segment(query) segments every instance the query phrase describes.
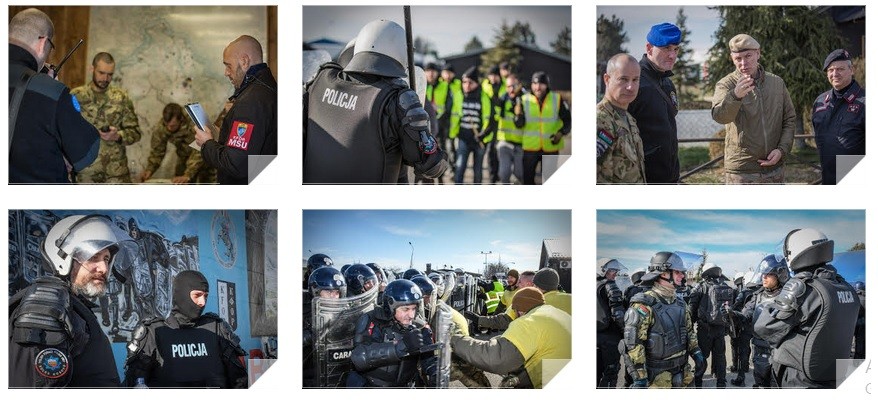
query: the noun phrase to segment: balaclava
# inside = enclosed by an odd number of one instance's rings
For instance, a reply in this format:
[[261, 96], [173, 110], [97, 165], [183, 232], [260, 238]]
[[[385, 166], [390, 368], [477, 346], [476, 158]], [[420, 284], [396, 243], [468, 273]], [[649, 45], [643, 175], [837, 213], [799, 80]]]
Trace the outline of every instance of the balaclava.
[[175, 277], [173, 285], [173, 305], [171, 314], [173, 315], [181, 326], [192, 326], [201, 315], [204, 308], [200, 307], [191, 300], [190, 292], [194, 290], [209, 291], [209, 285], [204, 275], [197, 271], [187, 270], [180, 273]]

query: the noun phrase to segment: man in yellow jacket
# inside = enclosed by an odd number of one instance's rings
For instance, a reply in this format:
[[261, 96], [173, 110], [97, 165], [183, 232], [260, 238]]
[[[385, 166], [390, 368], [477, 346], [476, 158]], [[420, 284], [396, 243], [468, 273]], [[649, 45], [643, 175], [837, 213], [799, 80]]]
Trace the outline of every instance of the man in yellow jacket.
[[451, 344], [455, 354], [469, 363], [483, 370], [505, 375], [500, 387], [529, 388], [541, 388], [553, 378], [572, 356], [571, 339], [572, 320], [570, 315], [554, 307], [546, 305], [542, 293], [536, 288], [528, 287], [517, 291], [510, 308], [516, 311], [518, 316], [503, 334], [488, 341], [477, 340], [459, 333], [452, 337]]
[[[523, 160], [523, 184], [535, 184], [536, 166], [543, 160], [543, 156], [557, 156], [564, 147], [563, 137], [569, 134], [571, 130], [571, 117], [569, 107], [559, 94], [550, 90], [550, 78], [545, 72], [539, 71], [533, 74], [531, 81], [531, 92], [522, 96], [522, 113], [516, 116], [515, 126], [523, 129], [522, 147], [524, 151]], [[547, 166], [543, 164], [542, 171], [548, 171]]]

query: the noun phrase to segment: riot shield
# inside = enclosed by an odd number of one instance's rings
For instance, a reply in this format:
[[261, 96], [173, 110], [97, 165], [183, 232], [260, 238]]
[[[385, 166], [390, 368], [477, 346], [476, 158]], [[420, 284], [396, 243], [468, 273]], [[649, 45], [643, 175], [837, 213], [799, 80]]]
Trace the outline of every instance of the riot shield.
[[439, 344], [437, 364], [437, 375], [436, 388], [448, 388], [450, 383], [450, 378], [452, 357], [452, 353], [450, 345], [452, 330], [454, 324], [452, 318], [451, 307], [443, 303], [439, 303], [435, 315], [431, 324], [434, 336], [434, 341]]
[[449, 299], [449, 303], [452, 308], [461, 312], [465, 311], [467, 307], [466, 278], [467, 275], [456, 275], [456, 282], [452, 284], [454, 286], [453, 290]]
[[376, 286], [362, 294], [347, 298], [337, 299], [313, 298], [311, 303], [312, 315], [312, 326], [315, 369], [318, 377], [317, 387], [338, 387], [341, 379], [344, 374], [352, 370], [350, 357], [353, 349], [356, 324], [361, 315], [373, 309], [380, 287]]
[[620, 291], [624, 294], [627, 289], [633, 285], [632, 281], [629, 274], [627, 271], [623, 272], [619, 272], [615, 279], [615, 282]]

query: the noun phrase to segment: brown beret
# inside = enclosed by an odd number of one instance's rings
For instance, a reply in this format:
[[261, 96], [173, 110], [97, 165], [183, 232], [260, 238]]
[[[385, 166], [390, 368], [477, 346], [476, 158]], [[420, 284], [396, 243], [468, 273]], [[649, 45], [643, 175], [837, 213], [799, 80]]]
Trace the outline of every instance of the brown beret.
[[750, 50], [760, 50], [760, 45], [755, 39], [750, 36], [746, 34], [738, 34], [732, 38], [729, 42], [729, 47], [731, 52], [735, 53]]
[[528, 312], [533, 308], [544, 304], [545, 302], [542, 292], [536, 288], [532, 287], [525, 287], [517, 291], [513, 297], [511, 307], [516, 311]]

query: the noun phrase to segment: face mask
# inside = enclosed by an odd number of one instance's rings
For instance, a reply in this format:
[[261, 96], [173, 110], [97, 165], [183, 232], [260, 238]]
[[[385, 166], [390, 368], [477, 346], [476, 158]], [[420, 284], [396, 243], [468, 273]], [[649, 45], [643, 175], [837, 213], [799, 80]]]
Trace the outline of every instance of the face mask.
[[200, 317], [204, 308], [199, 306], [192, 301], [190, 295], [191, 291], [196, 290], [207, 292], [209, 291], [209, 285], [204, 275], [197, 271], [188, 270], [182, 272], [175, 277], [173, 291], [173, 304], [172, 313], [181, 324], [191, 323]]

